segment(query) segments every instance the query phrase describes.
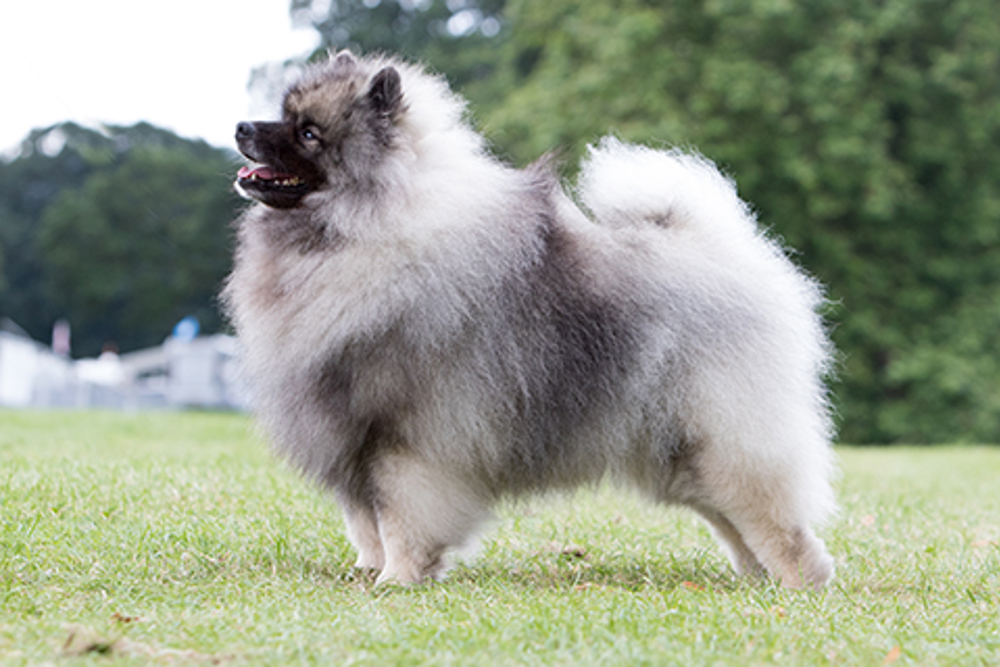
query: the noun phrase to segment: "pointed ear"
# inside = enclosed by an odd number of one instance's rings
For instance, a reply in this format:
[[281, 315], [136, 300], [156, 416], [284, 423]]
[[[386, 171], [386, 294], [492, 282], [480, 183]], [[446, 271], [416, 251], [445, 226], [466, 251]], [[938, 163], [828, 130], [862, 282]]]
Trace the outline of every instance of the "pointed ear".
[[335, 55], [331, 55], [331, 60], [335, 71], [339, 71], [353, 69], [356, 65], [356, 59], [350, 51], [345, 49]]
[[394, 67], [386, 67], [377, 73], [371, 83], [367, 96], [372, 108], [381, 115], [389, 116], [397, 112], [401, 106], [402, 96], [401, 77]]

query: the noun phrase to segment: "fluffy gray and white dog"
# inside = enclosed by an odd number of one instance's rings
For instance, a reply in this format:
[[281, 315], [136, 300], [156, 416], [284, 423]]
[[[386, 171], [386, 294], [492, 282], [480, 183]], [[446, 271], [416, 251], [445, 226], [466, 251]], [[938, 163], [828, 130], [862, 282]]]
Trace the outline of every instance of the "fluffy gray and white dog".
[[359, 58], [344, 51], [309, 69], [285, 95], [281, 121], [238, 124], [239, 150], [256, 165], [240, 169], [238, 191], [258, 202], [239, 221], [235, 265], [223, 295], [241, 341], [256, 414], [277, 451], [336, 495], [361, 567], [380, 571], [379, 581], [415, 582], [444, 575], [449, 553], [470, 541], [500, 498], [609, 480], [628, 482], [655, 501], [689, 506], [706, 519], [740, 573], [770, 573], [788, 587], [821, 586], [832, 576], [833, 561], [811, 528], [835, 507], [831, 486], [831, 424], [824, 382], [832, 351], [819, 316], [822, 292], [760, 228], [730, 181], [702, 156], [604, 141], [590, 149], [572, 198], [544, 162], [520, 171], [496, 161], [464, 119], [464, 104], [440, 79], [411, 64], [382, 56]]

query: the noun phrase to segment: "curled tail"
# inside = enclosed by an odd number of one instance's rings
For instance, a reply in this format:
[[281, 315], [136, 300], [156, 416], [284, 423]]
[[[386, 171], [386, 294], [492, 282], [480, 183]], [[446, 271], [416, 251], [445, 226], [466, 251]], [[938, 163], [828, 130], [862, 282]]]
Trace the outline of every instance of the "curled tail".
[[697, 154], [675, 149], [664, 151], [624, 143], [614, 138], [605, 138], [597, 146], [591, 146], [582, 167], [577, 189], [578, 197], [600, 223], [616, 226], [639, 224], [654, 224], [678, 230], [690, 230], [704, 234], [755, 234], [757, 228], [754, 216], [747, 205], [738, 197], [734, 183], [720, 172], [711, 161]]

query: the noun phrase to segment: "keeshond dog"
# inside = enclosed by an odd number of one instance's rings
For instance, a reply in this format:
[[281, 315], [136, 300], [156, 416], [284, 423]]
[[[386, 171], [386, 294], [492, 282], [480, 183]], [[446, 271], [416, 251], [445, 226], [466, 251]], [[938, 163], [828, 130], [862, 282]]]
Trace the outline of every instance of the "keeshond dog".
[[240, 169], [236, 188], [256, 203], [239, 219], [235, 266], [222, 295], [241, 342], [256, 417], [278, 452], [333, 493], [344, 512], [348, 536], [358, 552], [357, 567], [379, 571], [378, 582], [412, 583], [444, 575], [450, 554], [470, 541], [499, 499], [608, 480], [627, 482], [655, 501], [688, 506], [705, 518], [739, 573], [768, 573], [790, 587], [821, 587], [832, 575], [833, 561], [811, 528], [832, 511], [831, 421], [824, 379], [832, 352], [821, 318], [822, 292], [762, 230], [729, 181], [708, 160], [679, 150], [660, 151], [607, 139], [590, 149], [574, 192], [566, 192], [546, 159], [521, 171], [494, 159], [465, 119], [465, 106], [441, 79], [412, 64], [384, 56], [358, 57], [343, 51], [312, 67], [287, 91], [278, 122], [239, 122], [237, 147], [253, 163]]

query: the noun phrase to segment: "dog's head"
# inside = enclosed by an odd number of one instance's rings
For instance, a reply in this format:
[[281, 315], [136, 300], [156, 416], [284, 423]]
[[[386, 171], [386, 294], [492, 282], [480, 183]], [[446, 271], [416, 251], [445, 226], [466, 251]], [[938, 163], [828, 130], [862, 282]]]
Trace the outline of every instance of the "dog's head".
[[288, 209], [297, 207], [307, 195], [324, 189], [339, 192], [347, 189], [371, 187], [378, 164], [392, 148], [397, 134], [395, 124], [404, 107], [400, 73], [391, 65], [376, 68], [344, 51], [312, 70], [286, 93], [282, 109], [282, 119], [277, 122], [240, 122], [236, 129], [236, 142], [241, 153], [257, 165], [241, 167], [236, 183], [237, 191], [272, 208]]

